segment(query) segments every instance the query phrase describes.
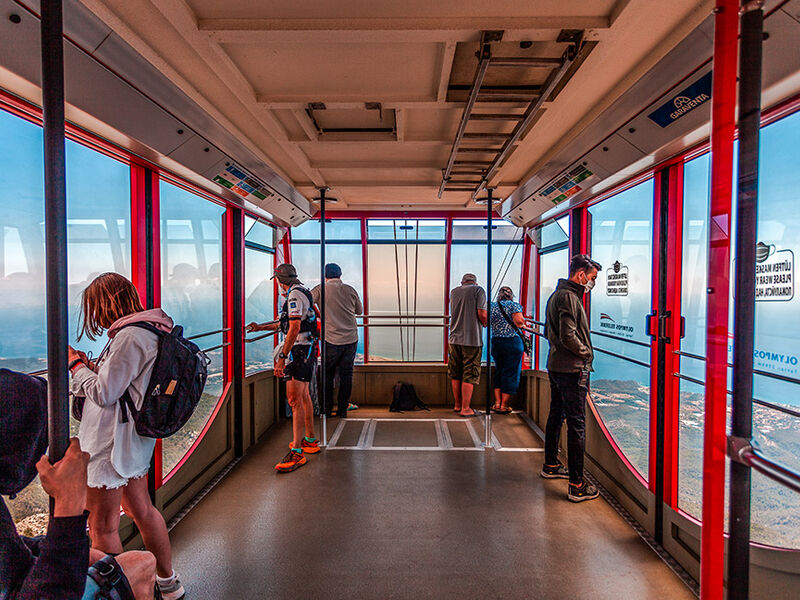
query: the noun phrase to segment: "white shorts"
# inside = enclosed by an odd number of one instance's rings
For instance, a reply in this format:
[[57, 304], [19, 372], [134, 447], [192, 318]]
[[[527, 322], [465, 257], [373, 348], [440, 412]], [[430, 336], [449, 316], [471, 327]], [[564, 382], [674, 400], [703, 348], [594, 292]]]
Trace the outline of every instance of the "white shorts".
[[111, 445], [108, 448], [91, 457], [87, 468], [88, 480], [88, 486], [92, 488], [96, 488], [117, 489], [126, 486], [131, 479], [138, 479], [147, 475], [149, 468], [149, 464], [139, 472], [128, 478], [122, 477], [115, 469], [111, 461]]

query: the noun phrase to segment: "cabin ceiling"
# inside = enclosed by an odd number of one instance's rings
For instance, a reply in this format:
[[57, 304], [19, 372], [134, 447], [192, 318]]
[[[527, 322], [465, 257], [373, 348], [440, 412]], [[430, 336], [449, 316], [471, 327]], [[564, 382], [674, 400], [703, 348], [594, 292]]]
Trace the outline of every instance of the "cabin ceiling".
[[[491, 44], [492, 56], [515, 58], [560, 58], [570, 43], [558, 40], [563, 30], [582, 30], [583, 52], [560, 90], [548, 95], [538, 108], [536, 118], [488, 181], [504, 199], [711, 13], [713, 0], [492, 0], [406, 0], [402, 2], [371, 0], [310, 0], [290, 2], [271, 0], [80, 0], [137, 51], [220, 122], [230, 123], [245, 145], [258, 147], [277, 171], [309, 199], [317, 196], [316, 187], [327, 186], [341, 209], [366, 210], [379, 208], [456, 209], [475, 205], [471, 191], [444, 191], [440, 196], [440, 186], [476, 70], [482, 31], [500, 31], [503, 36]], [[483, 83], [487, 95], [475, 104], [476, 113], [522, 114], [550, 76], [550, 67], [489, 68]], [[490, 136], [511, 133], [517, 120], [470, 120], [466, 132], [479, 135], [461, 146], [496, 150], [501, 143]], [[493, 155], [476, 150], [458, 154], [458, 160], [490, 162]]]

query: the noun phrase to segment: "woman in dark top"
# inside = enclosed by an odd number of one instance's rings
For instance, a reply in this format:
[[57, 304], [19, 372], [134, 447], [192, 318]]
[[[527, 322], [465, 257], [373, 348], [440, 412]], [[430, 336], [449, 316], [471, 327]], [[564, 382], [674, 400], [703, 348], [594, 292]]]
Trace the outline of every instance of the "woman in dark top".
[[513, 411], [509, 406], [510, 398], [517, 393], [520, 380], [521, 363], [524, 350], [523, 341], [509, 320], [521, 331], [525, 326], [522, 306], [514, 301], [514, 293], [509, 287], [504, 286], [499, 289], [496, 302], [491, 302], [490, 313], [490, 321], [492, 340], [491, 354], [496, 366], [496, 375], [493, 380], [495, 399], [493, 411], [499, 414], [508, 414]]

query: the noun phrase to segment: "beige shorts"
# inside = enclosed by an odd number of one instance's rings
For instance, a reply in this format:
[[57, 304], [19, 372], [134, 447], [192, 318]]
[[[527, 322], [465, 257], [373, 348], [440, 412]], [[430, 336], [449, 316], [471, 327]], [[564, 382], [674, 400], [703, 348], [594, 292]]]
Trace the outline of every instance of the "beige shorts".
[[478, 384], [480, 380], [481, 360], [482, 346], [468, 346], [456, 344], [449, 344], [448, 369], [448, 374], [450, 379], [472, 384]]

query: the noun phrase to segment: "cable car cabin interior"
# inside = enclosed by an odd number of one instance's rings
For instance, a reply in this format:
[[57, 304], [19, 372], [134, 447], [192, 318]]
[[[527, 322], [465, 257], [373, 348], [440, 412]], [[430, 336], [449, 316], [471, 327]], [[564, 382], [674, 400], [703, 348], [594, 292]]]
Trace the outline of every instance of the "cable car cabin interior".
[[[192, 416], [177, 433], [156, 441], [147, 478], [151, 500], [167, 522], [174, 563], [188, 598], [610, 598], [795, 599], [800, 597], [800, 303], [796, 260], [800, 250], [800, 149], [800, 1], [673, 0], [363, 2], [211, 0], [0, 0], [0, 329], [0, 367], [48, 379], [49, 460], [59, 461], [80, 425], [70, 414], [68, 345], [97, 357], [109, 339], [79, 337], [82, 293], [99, 274], [113, 272], [131, 280], [144, 309], [161, 308], [208, 357], [207, 380]], [[575, 279], [593, 353], [585, 404], [584, 480], [601, 498], [577, 505], [564, 479], [545, 479], [545, 432], [557, 385], [547, 360], [561, 347], [546, 308], [574, 256], [584, 254], [599, 264], [593, 289], [582, 293], [591, 268]], [[309, 290], [319, 285], [320, 353], [308, 359], [314, 436], [305, 437], [304, 467], [287, 475], [275, 472], [306, 405], [286, 402], [299, 379], [285, 380], [284, 334], [276, 330], [290, 284], [298, 280]], [[532, 347], [519, 364], [519, 388], [501, 402], [497, 341], [472, 313], [480, 345], [453, 343], [457, 308], [450, 295], [471, 273], [490, 304], [512, 293]], [[319, 374], [338, 346], [328, 338], [341, 307], [325, 300], [338, 278], [360, 297], [351, 391], [341, 369], [332, 382]], [[46, 533], [49, 499], [38, 479], [5, 502], [21, 535]], [[454, 348], [475, 348], [470, 419], [465, 388], [448, 365]], [[411, 384], [424, 409], [390, 412], [399, 383]], [[125, 550], [144, 547], [137, 525], [123, 512], [119, 532]], [[560, 437], [560, 461], [574, 469], [573, 422], [568, 418]], [[272, 278], [278, 265], [295, 267], [297, 279]], [[332, 392], [335, 415], [325, 411], [324, 394]]]

